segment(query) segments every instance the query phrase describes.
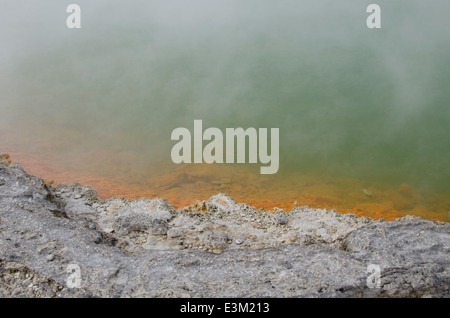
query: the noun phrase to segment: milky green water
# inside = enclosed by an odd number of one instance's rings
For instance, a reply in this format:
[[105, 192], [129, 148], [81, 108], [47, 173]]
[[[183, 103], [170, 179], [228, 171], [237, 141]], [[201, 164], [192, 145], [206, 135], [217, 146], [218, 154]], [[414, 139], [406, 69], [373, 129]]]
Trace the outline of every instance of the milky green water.
[[[171, 131], [179, 126], [193, 129], [193, 119], [202, 119], [205, 127], [280, 127], [280, 175], [305, 174], [331, 178], [353, 178], [367, 185], [381, 183], [396, 187], [405, 183], [436, 199], [440, 215], [447, 217], [450, 187], [450, 23], [447, 16], [450, 11], [450, 1], [435, 0], [431, 3], [417, 0], [376, 1], [382, 8], [382, 29], [371, 30], [366, 27], [366, 8], [370, 1], [216, 1], [77, 1], [82, 9], [82, 29], [67, 30], [65, 5], [58, 1], [34, 1], [25, 5], [17, 1], [0, 1], [0, 125], [0, 151], [32, 154], [65, 170], [81, 171], [100, 177], [127, 177], [129, 183], [149, 187], [144, 181], [179, 168], [170, 160]], [[128, 173], [116, 168], [125, 161], [104, 161], [107, 156], [125, 158]], [[251, 182], [259, 182], [257, 172]]]

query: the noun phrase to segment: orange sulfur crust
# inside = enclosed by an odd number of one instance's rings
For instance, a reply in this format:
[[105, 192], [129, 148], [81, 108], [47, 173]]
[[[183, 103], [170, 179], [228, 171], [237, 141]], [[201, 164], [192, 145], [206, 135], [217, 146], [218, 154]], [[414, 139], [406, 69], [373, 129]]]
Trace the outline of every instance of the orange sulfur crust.
[[342, 178], [327, 179], [323, 177], [298, 175], [282, 176], [262, 176], [245, 167], [229, 166], [219, 168], [213, 165], [184, 165], [155, 177], [140, 180], [132, 177], [125, 178], [126, 169], [114, 176], [99, 176], [82, 172], [84, 170], [71, 171], [45, 163], [35, 156], [18, 152], [5, 159], [21, 163], [27, 172], [45, 179], [46, 184], [69, 184], [75, 182], [95, 188], [100, 198], [122, 197], [131, 199], [164, 197], [176, 208], [181, 208], [206, 199], [217, 193], [226, 193], [239, 202], [244, 202], [257, 208], [269, 211], [276, 207], [289, 211], [297, 206], [309, 206], [315, 208], [335, 209], [341, 213], [352, 213], [361, 216], [391, 220], [411, 214], [434, 220], [448, 221], [448, 214], [446, 210], [450, 205], [450, 195], [426, 196], [409, 184], [403, 183], [395, 187], [391, 185], [374, 185], [363, 187], [362, 183], [356, 179]]

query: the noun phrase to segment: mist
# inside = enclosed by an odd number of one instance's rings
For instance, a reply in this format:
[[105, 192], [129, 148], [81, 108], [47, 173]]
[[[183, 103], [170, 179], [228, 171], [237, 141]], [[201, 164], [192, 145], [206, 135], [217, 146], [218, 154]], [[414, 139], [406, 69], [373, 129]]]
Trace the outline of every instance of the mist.
[[134, 154], [137, 170], [170, 162], [171, 132], [177, 127], [191, 127], [195, 119], [201, 119], [206, 127], [255, 127], [280, 128], [280, 172], [301, 171], [405, 181], [446, 190], [450, 185], [450, 125], [450, 91], [450, 29], [447, 14], [450, 10], [450, 1], [434, 0], [433, 5], [417, 0], [376, 1], [382, 9], [382, 29], [372, 30], [366, 27], [366, 7], [371, 1], [348, 0], [344, 1], [205, 1], [75, 1], [81, 8], [82, 29], [70, 30], [65, 25], [67, 1], [41, 1], [1, 1], [0, 24], [0, 135], [0, 151], [7, 151], [10, 144], [25, 152], [38, 153], [46, 150], [48, 160], [63, 164], [76, 164], [80, 155], [100, 150], [116, 155], [124, 152]]

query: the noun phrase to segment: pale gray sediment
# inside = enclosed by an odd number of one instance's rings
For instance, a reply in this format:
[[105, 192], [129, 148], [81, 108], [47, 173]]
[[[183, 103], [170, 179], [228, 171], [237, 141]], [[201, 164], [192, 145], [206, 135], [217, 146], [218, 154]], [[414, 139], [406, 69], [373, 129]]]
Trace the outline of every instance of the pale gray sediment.
[[[407, 217], [393, 221], [386, 221], [339, 214], [335, 211], [298, 207], [289, 212], [279, 210], [264, 212], [242, 203], [237, 203], [229, 196], [221, 194], [187, 208], [176, 210], [164, 199], [125, 200], [121, 199], [100, 200], [93, 189], [79, 185], [59, 185], [54, 187], [44, 184], [42, 179], [28, 175], [19, 165], [1, 161], [0, 166], [0, 296], [5, 297], [211, 297], [448, 297], [450, 277], [450, 224], [414, 217]], [[77, 264], [81, 271], [81, 288], [67, 287], [68, 264]], [[371, 264], [379, 265], [381, 271], [380, 288], [369, 288], [367, 268]]]

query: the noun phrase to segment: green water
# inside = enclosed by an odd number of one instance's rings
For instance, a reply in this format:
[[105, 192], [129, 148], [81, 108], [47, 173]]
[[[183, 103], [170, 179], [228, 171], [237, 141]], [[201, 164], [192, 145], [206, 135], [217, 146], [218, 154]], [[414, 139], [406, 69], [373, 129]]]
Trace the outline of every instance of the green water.
[[[377, 1], [381, 8], [382, 29], [371, 30], [366, 27], [366, 7], [371, 1], [311, 1], [80, 1], [82, 12], [82, 29], [69, 31], [65, 24], [65, 4], [60, 1], [0, 1], [0, 26], [0, 133], [10, 135], [4, 144], [14, 144], [24, 152], [45, 152], [48, 161], [64, 165], [77, 165], [80, 154], [104, 150], [114, 154], [134, 153], [135, 169], [147, 173], [159, 165], [171, 166], [170, 151], [173, 144], [169, 136], [175, 127], [193, 128], [193, 119], [202, 119], [205, 127], [280, 127], [280, 174], [305, 171], [334, 176], [347, 176], [374, 181], [404, 182], [439, 193], [450, 190], [450, 28], [448, 0], [413, 0]], [[93, 174], [114, 174], [114, 168], [99, 164]]]

